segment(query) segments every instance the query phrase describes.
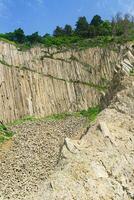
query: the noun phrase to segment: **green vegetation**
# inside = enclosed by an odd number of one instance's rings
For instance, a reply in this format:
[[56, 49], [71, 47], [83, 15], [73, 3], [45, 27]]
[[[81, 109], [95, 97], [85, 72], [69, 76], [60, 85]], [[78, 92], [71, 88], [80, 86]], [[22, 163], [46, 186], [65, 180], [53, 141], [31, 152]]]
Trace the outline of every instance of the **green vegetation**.
[[11, 44], [15, 45], [17, 44], [13, 41], [10, 41], [10, 40], [3, 37], [3, 34], [0, 34], [0, 41], [1, 41]]
[[130, 72], [130, 76], [134, 76], [134, 70], [133, 68]]
[[53, 121], [65, 119], [70, 116], [79, 117], [86, 117], [90, 122], [95, 120], [97, 116], [100, 112], [101, 110], [99, 106], [94, 107], [87, 109], [89, 110], [84, 110], [76, 112], [70, 113], [64, 113], [56, 114], [46, 117], [45, 116], [45, 120]]
[[0, 39], [9, 43], [14, 44], [20, 49], [18, 50], [26, 50], [37, 44], [41, 44], [47, 47], [56, 46], [56, 47], [60, 47], [65, 46], [71, 48], [83, 48], [99, 46], [103, 47], [108, 45], [109, 44], [118, 43], [122, 43], [128, 41], [134, 40], [134, 17], [128, 14], [123, 15], [119, 13], [114, 17], [113, 17], [111, 21], [107, 20], [102, 20], [101, 16], [97, 15], [94, 16], [90, 22], [87, 20], [85, 16], [79, 17], [74, 28], [70, 25], [66, 24], [63, 29], [63, 27], [57, 26], [53, 33], [53, 35], [47, 34], [43, 35], [45, 36], [40, 36], [38, 32], [36, 32], [30, 35], [25, 35], [24, 31], [21, 28], [17, 29], [13, 32], [6, 33], [4, 34], [0, 34]]
[[59, 113], [61, 114], [56, 114], [45, 117], [45, 120], [50, 121], [55, 121], [65, 119], [66, 117], [73, 116], [76, 114], [74, 113]]
[[82, 115], [82, 116], [87, 118], [90, 122], [95, 120], [97, 116], [101, 111], [101, 108], [98, 106], [90, 108], [88, 110], [84, 110], [80, 111], [80, 115]]
[[13, 122], [7, 125], [10, 127], [11, 125], [15, 126], [13, 125], [19, 125], [25, 122], [30, 121], [35, 121], [39, 119], [34, 116], [26, 116], [20, 119], [16, 120]]
[[15, 121], [11, 123], [6, 125], [6, 126], [2, 123], [1, 122], [0, 129], [0, 144], [10, 139], [16, 133], [13, 133], [10, 129], [11, 126], [19, 125], [26, 122], [31, 121], [35, 122], [38, 121], [54, 121], [61, 120], [65, 119], [70, 116], [79, 117], [83, 117], [87, 118], [88, 122], [94, 121], [101, 110], [99, 106], [95, 106], [97, 107], [92, 107], [87, 110], [77, 111], [79, 112], [68, 113], [64, 113], [56, 114], [49, 116], [41, 118], [38, 118], [34, 116], [27, 116], [21, 119], [15, 120]]
[[7, 128], [2, 122], [0, 125], [0, 143], [4, 143], [3, 142], [10, 139], [14, 134], [14, 133]]
[[101, 110], [99, 106], [95, 106], [97, 107], [92, 107], [87, 110], [85, 110], [74, 112], [67, 113], [67, 112], [56, 114], [55, 114], [48, 116], [40, 118], [33, 116], [27, 116], [21, 119], [16, 120], [13, 122], [7, 125], [10, 127], [11, 125], [15, 126], [13, 125], [19, 125], [28, 121], [39, 121], [37, 120], [42, 121], [42, 120], [49, 121], [55, 121], [64, 119], [70, 116], [79, 117], [83, 116], [84, 117], [85, 117], [91, 121], [95, 120], [97, 115], [98, 115]]

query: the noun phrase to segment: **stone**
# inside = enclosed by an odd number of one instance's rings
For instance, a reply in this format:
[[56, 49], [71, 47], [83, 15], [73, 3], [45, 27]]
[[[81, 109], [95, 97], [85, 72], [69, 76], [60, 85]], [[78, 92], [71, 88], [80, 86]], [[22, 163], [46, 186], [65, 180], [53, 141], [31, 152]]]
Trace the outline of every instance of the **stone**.
[[[26, 51], [20, 51], [13, 45], [0, 41], [0, 91], [0, 107], [1, 119], [5, 122], [10, 122], [23, 117], [31, 115], [41, 117], [64, 112], [72, 112], [89, 108], [98, 105], [103, 91], [98, 89], [103, 78], [109, 81], [113, 78], [114, 68], [120, 57], [117, 52], [107, 49], [107, 50], [100, 48], [90, 48], [82, 51], [76, 50], [49, 48], [44, 48], [40, 46], [32, 48]], [[71, 58], [75, 56], [77, 61], [75, 61]]]
[[[125, 100], [126, 96], [124, 95], [129, 94], [130, 104], [125, 104], [125, 113], [121, 112], [117, 109], [116, 104], [119, 99], [115, 98], [112, 103], [112, 109], [111, 105], [103, 111], [98, 117], [95, 123], [89, 129], [87, 134], [83, 136], [79, 143], [81, 150], [76, 153], [70, 153], [70, 149], [68, 147], [68, 156], [65, 158], [63, 157], [54, 172], [44, 184], [40, 186], [38, 193], [34, 194], [33, 199], [40, 200], [47, 200], [51, 199], [56, 200], [68, 199], [91, 200], [89, 199], [98, 200], [102, 199], [107, 200], [113, 199], [114, 200], [132, 200], [134, 197], [134, 181], [133, 177], [134, 165], [134, 148], [133, 144], [134, 140], [134, 116], [130, 115], [129, 109], [134, 103], [134, 99], [132, 94], [134, 94], [134, 87], [128, 87], [132, 84], [134, 77], [128, 77], [128, 76], [123, 79], [122, 83], [125, 87], [120, 92], [120, 100], [119, 104], [122, 104], [122, 100], [126, 101]], [[71, 150], [75, 150], [74, 146], [77, 142], [70, 139], [68, 144], [71, 145]], [[46, 185], [51, 181], [53, 182], [53, 189], [49, 189]], [[99, 123], [99, 129], [97, 128]], [[110, 141], [112, 137], [112, 142]]]
[[[64, 200], [70, 200], [74, 199], [83, 200], [130, 200], [134, 199], [134, 177], [133, 179], [134, 166], [134, 76], [129, 76], [130, 71], [130, 67], [126, 69], [126, 65], [132, 65], [133, 57], [133, 52], [130, 47], [128, 53], [122, 54], [128, 45], [122, 46], [120, 53], [105, 49], [97, 48], [88, 49], [80, 52], [74, 50], [73, 55], [82, 60], [79, 62], [69, 60], [72, 52], [68, 51], [62, 52], [55, 49], [46, 49], [39, 47], [33, 48], [26, 52], [20, 52], [12, 45], [2, 42], [0, 46], [1, 55], [5, 62], [0, 62], [0, 94], [0, 112], [5, 123], [31, 113], [37, 116], [43, 116], [59, 112], [80, 110], [98, 104], [103, 94], [94, 87], [81, 86], [80, 81], [91, 81], [97, 84], [101, 82], [102, 78], [106, 78], [111, 84], [107, 93], [104, 97], [108, 104], [90, 127], [85, 127], [87, 121], [82, 118], [69, 117], [62, 120], [49, 122], [45, 121], [27, 122], [23, 124], [11, 127], [17, 133], [13, 138], [11, 143], [7, 143], [1, 146], [0, 161], [0, 200]], [[81, 61], [92, 66], [92, 74], [87, 71]], [[124, 59], [128, 59], [130, 64], [126, 63]], [[120, 65], [117, 70], [116, 64]], [[71, 76], [72, 82], [69, 82]]]

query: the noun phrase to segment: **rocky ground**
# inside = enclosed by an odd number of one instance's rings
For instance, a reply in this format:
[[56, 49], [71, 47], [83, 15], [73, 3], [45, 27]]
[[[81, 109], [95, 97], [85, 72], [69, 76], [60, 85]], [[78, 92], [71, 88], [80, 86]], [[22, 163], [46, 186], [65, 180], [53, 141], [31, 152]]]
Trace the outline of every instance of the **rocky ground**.
[[24, 199], [28, 199], [27, 195], [38, 190], [38, 185], [43, 183], [53, 170], [57, 164], [59, 160], [60, 156], [60, 152], [64, 142], [65, 137], [79, 138], [83, 133], [86, 129], [87, 122], [85, 118], [71, 117], [67, 117], [66, 119], [57, 121], [46, 121], [26, 122], [20, 125], [12, 127], [12, 129], [16, 134], [12, 141], [7, 142], [1, 147], [0, 162], [0, 200], [5, 200], [10, 199], [15, 200]]
[[55, 171], [43, 185], [40, 185], [40, 189], [37, 194], [33, 194], [29, 199], [38, 200], [77, 200], [134, 200], [134, 77], [125, 77], [120, 86], [122, 89], [116, 94], [108, 108], [105, 109], [98, 117], [94, 125], [90, 128], [85, 136], [83, 136], [81, 140], [74, 140], [67, 138], [65, 140], [65, 144], [62, 150], [62, 158]]
[[4, 153], [1, 153], [0, 176], [0, 200], [28, 200], [101, 200], [134, 200], [134, 76], [126, 76], [121, 81], [119, 88], [116, 88], [117, 93], [110, 102], [110, 105], [102, 111], [96, 120], [88, 130], [87, 127], [86, 120], [82, 118], [69, 117], [64, 120], [48, 122], [41, 121], [33, 122], [28, 122], [12, 128], [17, 133], [13, 140], [3, 148]]

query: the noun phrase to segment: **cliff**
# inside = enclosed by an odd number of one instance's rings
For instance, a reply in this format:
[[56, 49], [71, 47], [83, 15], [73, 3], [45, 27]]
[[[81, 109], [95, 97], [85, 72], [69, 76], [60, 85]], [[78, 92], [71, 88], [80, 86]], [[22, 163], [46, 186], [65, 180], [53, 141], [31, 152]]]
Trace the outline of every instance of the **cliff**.
[[71, 112], [87, 108], [99, 104], [101, 97], [104, 93], [113, 77], [115, 70], [120, 62], [122, 57], [122, 49], [111, 50], [107, 48], [93, 48], [82, 50], [68, 50], [65, 48], [60, 49], [46, 48], [39, 46], [26, 51], [22, 51], [13, 45], [1, 41], [0, 44], [0, 113], [0, 119], [6, 122], [10, 122], [16, 119], [31, 115], [33, 116], [42, 117], [57, 113], [66, 112]]
[[68, 51], [65, 49], [60, 50], [37, 47], [25, 52], [18, 50], [13, 46], [2, 42], [1, 47], [1, 85], [0, 89], [1, 93], [0, 105], [2, 120], [8, 121], [28, 115], [42, 116], [58, 112], [69, 111], [73, 111], [86, 108], [99, 103], [105, 108], [91, 125], [85, 118], [78, 116], [69, 116], [58, 121], [47, 121], [40, 119], [31, 122], [27, 121], [21, 124], [10, 127], [10, 130], [16, 133], [12, 138], [0, 146], [0, 200], [14, 200], [25, 199], [34, 200], [65, 199], [70, 200], [74, 199], [87, 200], [92, 199], [103, 200], [129, 200], [134, 199], [134, 183], [133, 179], [134, 163], [134, 153], [133, 149], [134, 133], [134, 75], [133, 71], [134, 67], [134, 56], [133, 44], [127, 44], [113, 50], [97, 48], [88, 49], [81, 51], [72, 50]]
[[117, 92], [108, 108], [107, 108], [101, 112], [96, 121], [88, 130], [81, 140], [73, 140], [69, 138], [66, 138], [64, 144], [61, 154], [61, 159], [54, 173], [42, 184], [40, 186], [37, 193], [31, 195], [30, 199], [43, 200], [55, 199], [63, 200], [61, 199], [68, 200], [76, 199], [83, 200], [102, 200], [100, 199], [109, 200], [111, 199], [116, 200], [130, 200], [134, 199], [134, 179], [133, 175], [134, 167], [134, 153], [133, 149], [134, 135], [134, 77], [125, 77], [118, 86], [124, 88]]
[[117, 76], [113, 85], [117, 86], [112, 91], [113, 96], [108, 107], [99, 114], [95, 122], [87, 123], [85, 118], [77, 117], [70, 117], [57, 121], [51, 121], [39, 120], [30, 122], [26, 122], [12, 127], [12, 131], [16, 132], [12, 139], [3, 144], [0, 150], [0, 200], [28, 200], [57, 200], [70, 200], [74, 199], [83, 200], [111, 200], [130, 200], [134, 199], [134, 180], [133, 176], [134, 166], [134, 109], [134, 76], [128, 76], [124, 77], [119, 81]]

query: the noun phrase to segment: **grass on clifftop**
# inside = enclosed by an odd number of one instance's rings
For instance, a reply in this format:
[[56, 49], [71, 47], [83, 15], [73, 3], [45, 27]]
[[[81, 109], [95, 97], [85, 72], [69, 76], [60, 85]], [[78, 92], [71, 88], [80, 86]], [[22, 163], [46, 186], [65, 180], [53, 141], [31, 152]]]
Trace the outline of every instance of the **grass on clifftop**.
[[[123, 44], [129, 41], [134, 41], [134, 36], [128, 37], [129, 38], [125, 38], [122, 36], [100, 36], [93, 38], [82, 38], [77, 36], [73, 36], [67, 37], [62, 36], [60, 37], [49, 37], [44, 40], [43, 43], [38, 44], [38, 45], [42, 45], [42, 46], [50, 48], [53, 47], [59, 49], [66, 48], [71, 49], [82, 50], [90, 48], [98, 47], [103, 48], [112, 47], [116, 44]], [[37, 46], [37, 44], [29, 45], [30, 44], [25, 43], [23, 44], [16, 44], [20, 51], [25, 51], [35, 46]]]
[[15, 45], [16, 47], [16, 43], [13, 41], [9, 40], [5, 38], [0, 37], [0, 41], [10, 44]]
[[26, 42], [21, 44], [4, 38], [0, 37], [0, 41], [2, 41], [13, 45], [17, 47], [19, 51], [26, 51], [36, 46], [42, 45], [40, 46], [44, 47], [51, 48], [53, 47], [58, 49], [62, 49], [63, 47], [69, 49], [83, 50], [89, 48], [98, 47], [105, 48], [110, 47], [115, 48], [112, 46], [119, 44], [123, 44], [129, 41], [134, 41], [134, 35], [131, 35], [126, 38], [123, 36], [98, 36], [94, 38], [84, 38], [77, 36], [66, 36], [54, 37], [50, 36], [45, 38], [41, 43], [36, 43], [30, 44], [26, 43]]

